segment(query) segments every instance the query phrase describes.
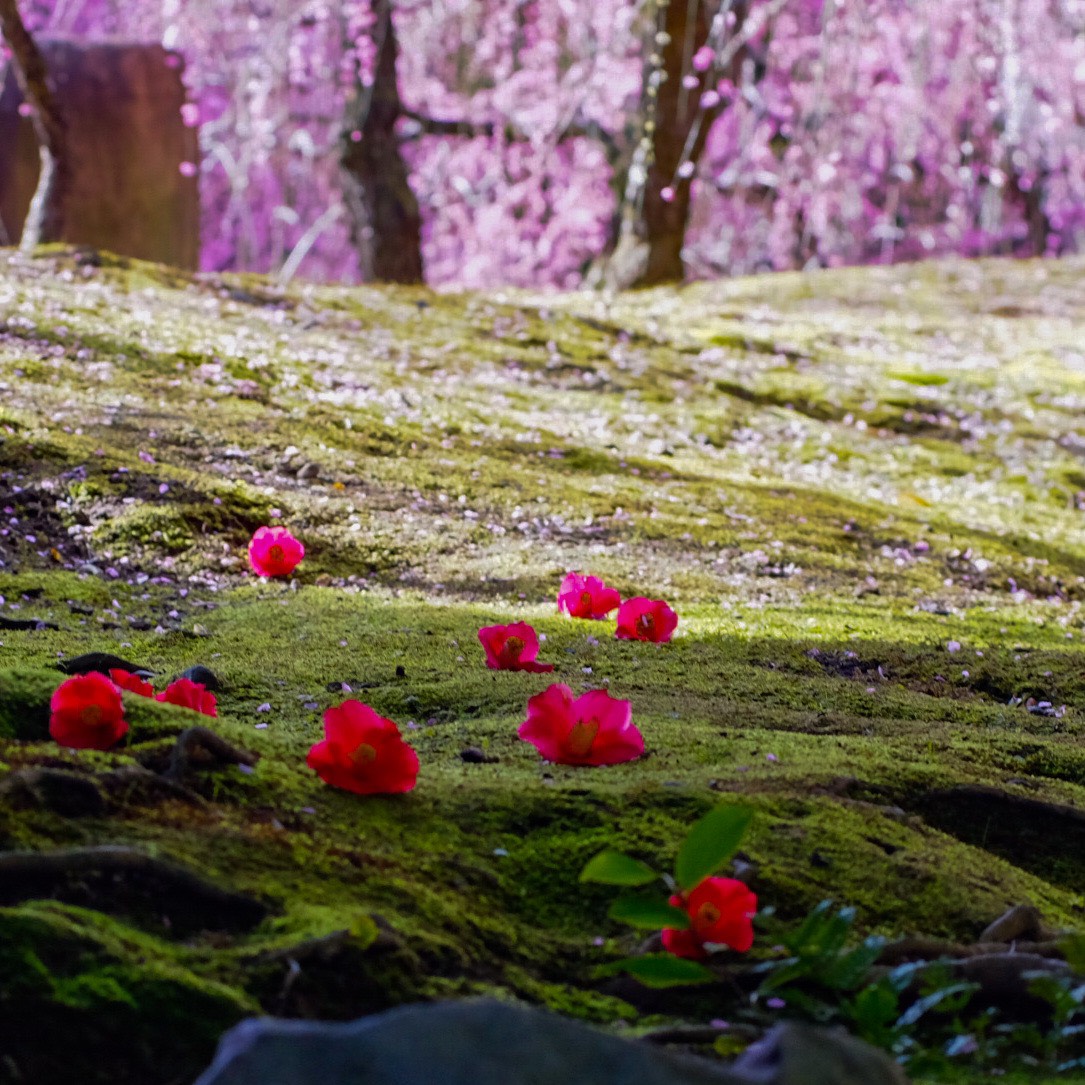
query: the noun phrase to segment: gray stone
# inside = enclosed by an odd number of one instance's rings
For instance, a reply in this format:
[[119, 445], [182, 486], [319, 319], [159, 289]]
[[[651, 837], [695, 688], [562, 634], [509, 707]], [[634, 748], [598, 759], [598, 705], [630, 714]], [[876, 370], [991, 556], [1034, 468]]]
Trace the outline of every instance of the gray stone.
[[623, 1039], [537, 1009], [488, 1000], [412, 1005], [344, 1024], [250, 1018], [224, 1035], [212, 1065], [195, 1085], [900, 1085], [906, 1081], [900, 1069], [880, 1052], [844, 1034], [789, 1024], [777, 1027], [731, 1067]]

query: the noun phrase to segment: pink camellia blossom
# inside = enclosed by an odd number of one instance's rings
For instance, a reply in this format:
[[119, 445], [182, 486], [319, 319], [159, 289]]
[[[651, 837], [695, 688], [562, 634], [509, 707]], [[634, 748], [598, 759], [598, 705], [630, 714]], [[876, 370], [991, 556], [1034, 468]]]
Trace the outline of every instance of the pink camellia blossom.
[[622, 603], [617, 617], [616, 638], [621, 639], [632, 639], [660, 643], [669, 641], [678, 623], [678, 615], [662, 600], [654, 600], [643, 597], [633, 597]]
[[664, 203], [669, 203], [674, 201], [676, 194], [675, 189], [671, 186], [664, 186], [659, 193], [659, 197]]
[[120, 669], [112, 669], [109, 673], [109, 678], [119, 689], [135, 693], [141, 696], [154, 698], [154, 691], [151, 684], [143, 680], [139, 676]]
[[486, 665], [492, 669], [544, 673], [553, 671], [554, 665], [535, 661], [540, 647], [538, 636], [532, 625], [524, 622], [490, 626], [479, 629], [478, 636], [486, 654]]
[[575, 572], [569, 572], [563, 581], [558, 593], [558, 609], [572, 617], [597, 620], [604, 620], [610, 612], [621, 604], [620, 593], [615, 589], [607, 587], [601, 579], [593, 576], [585, 576]]
[[604, 689], [592, 690], [575, 699], [568, 685], [555, 684], [529, 700], [527, 718], [518, 731], [519, 737], [535, 745], [545, 760], [570, 765], [613, 765], [637, 759], [644, 753], [644, 737], [632, 723], [630, 702], [614, 698]]
[[72, 748], [106, 750], [115, 745], [128, 730], [119, 688], [103, 674], [93, 672], [67, 679], [54, 691], [50, 703], [49, 734], [61, 745]]
[[215, 695], [202, 684], [195, 682], [188, 678], [179, 678], [168, 686], [165, 690], [156, 697], [158, 701], [188, 708], [211, 717], [217, 717], [217, 704]]
[[265, 527], [258, 528], [249, 544], [248, 553], [251, 566], [258, 575], [264, 577], [289, 576], [304, 557], [305, 552], [303, 544], [284, 527]]
[[404, 742], [396, 723], [380, 716], [369, 706], [352, 698], [324, 712], [325, 739], [311, 746], [306, 762], [328, 785], [360, 794], [404, 793], [415, 787], [420, 762], [415, 751]]
[[723, 944], [739, 952], [749, 951], [754, 939], [752, 921], [757, 909], [757, 896], [742, 882], [732, 878], [707, 877], [687, 894], [674, 894], [669, 901], [672, 906], [685, 910], [690, 918], [690, 927], [686, 929], [665, 928], [662, 932], [663, 947], [676, 956], [700, 960], [707, 957], [706, 944]]

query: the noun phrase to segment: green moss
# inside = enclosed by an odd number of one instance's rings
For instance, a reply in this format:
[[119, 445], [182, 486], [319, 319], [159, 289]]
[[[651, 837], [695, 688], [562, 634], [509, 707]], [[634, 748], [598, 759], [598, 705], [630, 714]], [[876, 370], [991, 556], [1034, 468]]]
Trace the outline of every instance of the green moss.
[[0, 738], [9, 739], [34, 740], [44, 739], [48, 735], [49, 715], [49, 700], [64, 676], [53, 670], [0, 670]]
[[[345, 1017], [407, 1000], [484, 992], [529, 999], [596, 1021], [632, 1020], [636, 1010], [599, 990], [593, 968], [639, 940], [605, 918], [609, 892], [577, 882], [584, 860], [615, 845], [665, 869], [691, 820], [723, 797], [751, 804], [758, 814], [744, 849], [760, 899], [791, 921], [825, 896], [856, 905], [860, 930], [969, 938], [1010, 904], [1031, 899], [1053, 926], [1080, 926], [1085, 852], [1054, 832], [1043, 848], [1014, 848], [994, 806], [951, 818], [930, 797], [969, 784], [1079, 807], [1084, 802], [1085, 562], [1077, 500], [1084, 384], [1064, 359], [1084, 335], [1076, 263], [874, 269], [742, 280], [625, 296], [440, 296], [418, 289], [277, 288], [257, 278], [193, 278], [104, 255], [97, 265], [58, 249], [31, 266], [0, 265], [0, 277], [29, 323], [0, 342], [0, 465], [14, 487], [0, 545], [0, 614], [42, 618], [59, 627], [0, 632], [0, 773], [45, 764], [93, 777], [165, 756], [192, 713], [126, 695], [130, 734], [115, 752], [59, 751], [46, 735], [57, 658], [110, 650], [153, 669], [158, 687], [196, 662], [213, 668], [223, 683], [214, 729], [260, 757], [254, 771], [197, 763], [185, 779], [196, 800], [110, 794], [103, 817], [0, 808], [3, 846], [42, 849], [108, 843], [135, 845], [268, 903], [273, 916], [252, 930], [180, 940], [153, 937], [120, 918], [35, 902], [13, 905], [16, 953], [0, 980], [29, 994], [39, 1021], [74, 1021], [84, 1068], [101, 1064], [117, 1079], [153, 1081], [154, 1050], [187, 1005], [201, 1025], [177, 1065], [196, 1067], [220, 1024], [250, 1010]], [[554, 680], [628, 697], [650, 753], [642, 762], [598, 771], [546, 765], [515, 735], [529, 697]], [[343, 685], [401, 726], [424, 766], [416, 792], [365, 799], [326, 788], [303, 763]], [[666, 597], [681, 614], [678, 638], [666, 647], [615, 641], [611, 624], [558, 619], [553, 594], [568, 568], [596, 572], [624, 593]], [[475, 636], [480, 625], [523, 619], [538, 628], [553, 677], [487, 671]], [[275, 509], [307, 546], [293, 583], [257, 581], [247, 572], [246, 541]], [[1021, 294], [1057, 320], [979, 316], [988, 297]], [[1012, 700], [1032, 697], [1061, 711], [1044, 716]], [[289, 950], [311, 948], [288, 985]], [[126, 1047], [113, 1018], [142, 1039]], [[677, 999], [672, 1016], [705, 1009]], [[462, 760], [476, 746], [496, 763]], [[136, 319], [131, 291], [154, 321]], [[54, 272], [77, 270], [78, 290]]]
[[113, 925], [94, 913], [47, 902], [0, 909], [0, 1036], [8, 1068], [16, 1067], [21, 1077], [58, 1082], [109, 1082], [128, 1075], [135, 1064], [150, 1063], [190, 1077], [208, 1062], [221, 1031], [256, 1009], [257, 1005], [226, 985], [198, 976], [183, 965], [176, 952], [153, 939]]

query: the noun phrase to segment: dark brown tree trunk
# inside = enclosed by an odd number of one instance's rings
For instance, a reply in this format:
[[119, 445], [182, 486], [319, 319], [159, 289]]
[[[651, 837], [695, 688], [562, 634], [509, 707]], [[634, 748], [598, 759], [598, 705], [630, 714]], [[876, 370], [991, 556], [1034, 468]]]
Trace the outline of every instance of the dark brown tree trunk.
[[398, 50], [392, 14], [392, 0], [375, 0], [376, 25], [374, 31], [377, 53], [373, 83], [367, 88], [361, 87], [347, 112], [341, 155], [346, 203], [352, 219], [352, 237], [359, 254], [362, 273], [366, 280], [406, 283], [422, 283], [421, 222], [417, 200], [408, 182], [408, 173], [394, 126], [403, 112], [399, 95], [396, 68]]
[[70, 167], [67, 151], [66, 125], [48, 80], [48, 70], [41, 52], [22, 20], [15, 0], [0, 0], [0, 30], [11, 51], [14, 72], [25, 102], [33, 109], [32, 121], [40, 148], [41, 166], [38, 184], [23, 227], [20, 247], [25, 252], [31, 251], [37, 244], [61, 240], [64, 223], [64, 205], [70, 185]]
[[[646, 62], [641, 104], [642, 138], [621, 181], [625, 192], [616, 218], [611, 247], [602, 276], [604, 283], [617, 288], [644, 286], [683, 279], [685, 270], [682, 253], [691, 205], [691, 178], [678, 176], [679, 166], [686, 161], [696, 166], [702, 155], [711, 125], [720, 113], [720, 104], [700, 106], [702, 93], [714, 90], [715, 82], [725, 74], [738, 86], [746, 49], [737, 49], [723, 72], [714, 68], [699, 73], [690, 66], [691, 55], [707, 43], [712, 20], [720, 8], [719, 0], [655, 0], [657, 16], [646, 47], [659, 58], [658, 63]], [[735, 18], [728, 40], [741, 33], [748, 8], [747, 0], [740, 0], [730, 8]], [[690, 74], [697, 78], [696, 87], [684, 87], [683, 77]], [[666, 75], [661, 83], [652, 78], [655, 71]], [[638, 171], [645, 180], [637, 182]]]

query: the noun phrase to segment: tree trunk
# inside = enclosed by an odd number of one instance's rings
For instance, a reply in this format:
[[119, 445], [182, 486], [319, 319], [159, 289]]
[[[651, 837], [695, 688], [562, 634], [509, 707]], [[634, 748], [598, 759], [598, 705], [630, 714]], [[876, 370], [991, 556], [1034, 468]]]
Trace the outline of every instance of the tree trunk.
[[[603, 283], [616, 289], [683, 280], [685, 270], [682, 255], [691, 202], [691, 178], [677, 175], [684, 161], [696, 167], [704, 149], [711, 126], [721, 111], [718, 103], [701, 106], [702, 93], [714, 90], [716, 80], [726, 74], [737, 87], [746, 49], [737, 49], [723, 72], [714, 68], [699, 73], [689, 65], [693, 54], [708, 42], [711, 24], [721, 5], [717, 0], [654, 0], [657, 13], [655, 25], [650, 28], [647, 49], [653, 56], [646, 64], [640, 109], [642, 138], [622, 179], [624, 191], [602, 277]], [[748, 10], [747, 0], [738, 0], [730, 9], [736, 20], [728, 36], [731, 40], [741, 32]], [[690, 74], [697, 79], [696, 87], [684, 87], [683, 78]]]
[[22, 20], [15, 0], [0, 0], [0, 29], [11, 50], [14, 73], [25, 102], [32, 108], [32, 123], [39, 143], [41, 166], [38, 184], [23, 227], [20, 248], [28, 253], [38, 244], [61, 240], [64, 226], [64, 207], [70, 184], [70, 165], [68, 160], [65, 122], [48, 81], [48, 70], [41, 52]]
[[348, 108], [341, 152], [346, 203], [352, 219], [352, 237], [359, 254], [362, 273], [366, 280], [406, 283], [422, 283], [421, 222], [417, 200], [409, 185], [407, 169], [394, 126], [403, 111], [398, 89], [396, 67], [398, 50], [392, 14], [392, 0], [375, 0], [376, 24], [374, 30], [377, 52], [373, 83], [367, 88], [359, 86], [355, 99]]

